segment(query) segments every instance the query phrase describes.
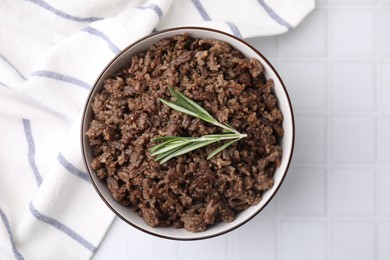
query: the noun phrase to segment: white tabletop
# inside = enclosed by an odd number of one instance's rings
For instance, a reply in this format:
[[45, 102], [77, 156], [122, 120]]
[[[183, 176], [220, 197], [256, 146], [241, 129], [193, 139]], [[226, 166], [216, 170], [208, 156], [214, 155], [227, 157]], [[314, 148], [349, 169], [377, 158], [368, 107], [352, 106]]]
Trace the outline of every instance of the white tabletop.
[[141, 232], [116, 219], [94, 257], [95, 260], [112, 259], [197, 259], [299, 259], [366, 260], [377, 259], [386, 260], [390, 258], [390, 0], [317, 0], [317, 8], [298, 28], [282, 36], [248, 40], [273, 63], [283, 78], [290, 94], [295, 108], [297, 132], [295, 153], [291, 169], [279, 192], [263, 212], [242, 227], [226, 235], [202, 241], [180, 242], [161, 239]]

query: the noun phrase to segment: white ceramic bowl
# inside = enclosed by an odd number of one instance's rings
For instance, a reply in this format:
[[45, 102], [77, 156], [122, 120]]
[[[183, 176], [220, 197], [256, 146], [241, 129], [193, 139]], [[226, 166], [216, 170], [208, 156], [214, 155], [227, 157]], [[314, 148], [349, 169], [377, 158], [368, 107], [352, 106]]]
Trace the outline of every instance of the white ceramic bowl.
[[[192, 27], [182, 27], [165, 30], [145, 37], [137, 41], [126, 48], [110, 62], [100, 75], [93, 87], [87, 100], [84, 110], [81, 133], [82, 151], [84, 162], [96, 191], [111, 210], [124, 221], [133, 226], [143, 231], [160, 237], [181, 240], [194, 240], [208, 238], [226, 233], [240, 226], [250, 220], [268, 204], [279, 188], [285, 177], [291, 160], [294, 144], [294, 121], [291, 103], [285, 87], [280, 77], [268, 60], [254, 48], [247, 43], [231, 35], [212, 29]], [[187, 32], [190, 36], [196, 38], [215, 39], [227, 42], [240, 51], [248, 58], [256, 58], [263, 64], [265, 71], [265, 77], [274, 79], [274, 91], [279, 103], [279, 107], [284, 115], [283, 127], [285, 132], [284, 136], [281, 141], [283, 152], [280, 166], [276, 171], [274, 175], [274, 186], [264, 193], [263, 197], [259, 204], [251, 207], [238, 214], [233, 222], [229, 223], [222, 222], [212, 226], [205, 231], [198, 233], [194, 233], [187, 231], [183, 228], [179, 229], [159, 227], [151, 227], [146, 224], [142, 218], [128, 208], [121, 205], [113, 199], [105, 183], [98, 180], [94, 170], [90, 167], [90, 163], [93, 159], [91, 155], [91, 148], [85, 135], [92, 117], [92, 110], [90, 105], [93, 99], [94, 95], [102, 90], [104, 81], [131, 60], [130, 58], [135, 54], [145, 50], [153, 44], [162, 39]]]

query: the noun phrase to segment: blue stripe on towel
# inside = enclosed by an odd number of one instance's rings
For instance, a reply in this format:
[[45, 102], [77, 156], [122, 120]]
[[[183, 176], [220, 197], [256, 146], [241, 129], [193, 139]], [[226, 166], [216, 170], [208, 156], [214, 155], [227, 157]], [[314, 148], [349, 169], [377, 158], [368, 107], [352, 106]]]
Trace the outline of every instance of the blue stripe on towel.
[[205, 21], [210, 21], [211, 19], [210, 17], [204, 8], [200, 1], [201, 0], [192, 0], [192, 2], [202, 17]]
[[[211, 19], [209, 15], [205, 9], [200, 1], [201, 0], [192, 0], [192, 2], [202, 17], [204, 21], [210, 21]], [[228, 25], [234, 36], [241, 38], [242, 38], [241, 32], [240, 32], [238, 28], [234, 23], [227, 21], [228, 22], [224, 22]]]
[[233, 34], [235, 36], [239, 38], [243, 38], [241, 33], [237, 26], [234, 23], [230, 22], [225, 22], [229, 27]]
[[33, 171], [38, 186], [40, 186], [42, 182], [42, 178], [38, 170], [35, 160], [35, 145], [31, 129], [30, 120], [26, 119], [23, 119], [23, 122], [24, 130], [28, 145], [28, 158], [29, 164]]
[[24, 258], [21, 254], [16, 247], [16, 245], [11, 228], [8, 220], [4, 212], [0, 209], [0, 215], [3, 221], [7, 231], [12, 248], [13, 253], [16, 259], [21, 260], [25, 259]]
[[84, 28], [83, 27], [82, 31], [86, 32], [101, 38], [106, 42], [113, 53], [118, 54], [120, 51], [120, 49], [111, 41], [109, 37], [102, 32], [92, 27], [88, 26]]
[[61, 231], [79, 243], [87, 249], [92, 252], [96, 251], [96, 247], [91, 243], [84, 238], [73, 230], [64, 224], [55, 219], [52, 218], [44, 215], [39, 212], [38, 211], [34, 206], [32, 202], [30, 202], [30, 207], [29, 205], [30, 210], [34, 217], [35, 217], [39, 220], [52, 226]]
[[161, 8], [157, 5], [152, 3], [153, 4], [151, 4], [144, 6], [140, 6], [136, 8], [141, 9], [149, 9], [153, 10], [158, 16], [160, 20], [161, 19], [163, 15], [163, 12]]
[[9, 86], [1, 82], [0, 81], [0, 86], [5, 87], [3, 88], [11, 89]]
[[33, 76], [44, 77], [53, 79], [66, 82], [71, 84], [80, 86], [86, 89], [90, 89], [91, 87], [89, 84], [79, 79], [66, 75], [50, 71], [47, 71], [44, 70], [40, 71], [36, 71], [31, 74], [31, 76]]
[[43, 8], [56, 15], [66, 19], [68, 20], [80, 22], [92, 22], [100, 20], [104, 19], [103, 18], [93, 17], [86, 18], [74, 16], [66, 13], [62, 11], [55, 8], [44, 1], [42, 0], [26, 0], [33, 3]]
[[69, 172], [79, 177], [84, 180], [89, 182], [90, 181], [88, 176], [87, 173], [82, 171], [78, 169], [66, 160], [62, 154], [60, 152], [57, 157], [57, 159], [62, 166]]
[[271, 7], [266, 4], [264, 0], [258, 0], [258, 2], [263, 8], [266, 12], [273, 20], [281, 25], [286, 27], [289, 30], [293, 29], [293, 26], [286, 21], [275, 12]]
[[25, 78], [24, 75], [9, 61], [6, 57], [1, 54], [0, 55], [0, 56], [8, 65], [12, 67], [23, 80], [26, 80], [26, 76]]

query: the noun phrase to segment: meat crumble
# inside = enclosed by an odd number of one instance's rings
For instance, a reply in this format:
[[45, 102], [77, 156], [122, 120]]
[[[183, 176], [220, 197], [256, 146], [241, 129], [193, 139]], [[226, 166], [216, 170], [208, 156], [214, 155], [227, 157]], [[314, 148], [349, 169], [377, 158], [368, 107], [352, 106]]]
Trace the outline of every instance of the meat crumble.
[[[94, 97], [92, 102], [93, 118], [86, 134], [92, 149], [93, 160], [91, 165], [100, 180], [106, 183], [114, 199], [123, 205], [138, 213], [148, 225], [179, 228], [184, 228], [193, 232], [201, 232], [217, 222], [231, 222], [239, 212], [259, 203], [264, 192], [273, 186], [273, 175], [280, 162], [282, 154], [280, 140], [283, 135], [283, 117], [273, 90], [273, 80], [265, 77], [262, 64], [256, 59], [248, 58], [225, 42], [209, 39], [196, 39], [184, 34], [161, 40], [146, 50], [133, 56], [126, 66], [104, 81], [104, 89]], [[219, 121], [230, 125], [247, 136], [207, 161], [207, 155], [223, 143], [216, 143], [172, 159], [162, 165], [154, 161], [148, 150], [156, 144], [152, 139], [163, 136], [197, 136], [222, 133], [220, 128], [198, 119], [174, 110], [161, 103], [159, 99], [173, 100], [168, 89], [169, 85], [195, 101]]]

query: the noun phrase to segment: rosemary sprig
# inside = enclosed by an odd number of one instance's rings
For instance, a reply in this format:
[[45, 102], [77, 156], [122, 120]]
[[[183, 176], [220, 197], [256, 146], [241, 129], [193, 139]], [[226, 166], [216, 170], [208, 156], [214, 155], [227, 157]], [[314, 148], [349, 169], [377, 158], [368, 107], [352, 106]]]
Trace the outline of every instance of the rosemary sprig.
[[151, 156], [156, 156], [155, 160], [162, 164], [173, 158], [208, 145], [217, 142], [224, 140], [231, 140], [210, 153], [207, 158], [208, 160], [234, 143], [247, 136], [246, 134], [242, 134], [227, 124], [223, 124], [219, 122], [214, 118], [203, 108], [195, 102], [181, 93], [170, 87], [168, 88], [172, 96], [176, 99], [174, 102], [170, 102], [163, 99], [159, 99], [162, 103], [178, 111], [198, 118], [206, 122], [210, 123], [223, 129], [224, 134], [218, 134], [206, 135], [199, 137], [179, 137], [173, 136], [159, 137], [152, 140], [156, 142], [161, 142], [150, 149]]

